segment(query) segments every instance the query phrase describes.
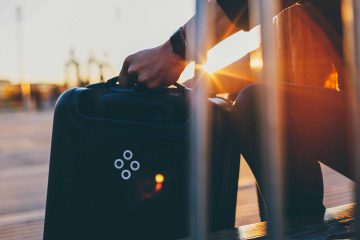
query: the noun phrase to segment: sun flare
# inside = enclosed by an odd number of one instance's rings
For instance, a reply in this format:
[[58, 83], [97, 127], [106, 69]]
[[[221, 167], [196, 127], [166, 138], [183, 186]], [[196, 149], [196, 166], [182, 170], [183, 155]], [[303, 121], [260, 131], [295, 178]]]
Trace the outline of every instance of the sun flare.
[[[208, 73], [213, 73], [231, 64], [245, 56], [247, 54], [259, 48], [260, 46], [260, 26], [256, 26], [248, 32], [240, 31], [232, 35], [216, 45], [216, 46], [209, 50], [208, 55], [207, 63], [203, 66], [204, 70]], [[184, 70], [178, 80], [183, 81], [192, 78], [194, 75], [195, 65], [192, 61]]]

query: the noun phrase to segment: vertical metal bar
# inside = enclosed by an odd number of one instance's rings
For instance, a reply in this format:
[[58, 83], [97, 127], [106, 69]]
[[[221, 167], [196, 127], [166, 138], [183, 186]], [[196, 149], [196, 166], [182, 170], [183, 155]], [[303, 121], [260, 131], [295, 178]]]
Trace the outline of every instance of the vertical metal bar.
[[354, 43], [355, 51], [355, 69], [354, 71], [355, 77], [354, 81], [356, 82], [356, 100], [357, 105], [356, 107], [357, 111], [356, 126], [356, 146], [354, 149], [356, 153], [355, 164], [356, 162], [356, 170], [355, 174], [356, 178], [356, 203], [357, 201], [356, 208], [356, 239], [360, 239], [360, 206], [359, 208], [360, 202], [360, 1], [358, 0], [353, 1], [354, 21], [354, 25], [353, 30], [354, 28], [355, 45]]
[[360, 206], [359, 208], [360, 200], [360, 122], [360, 4], [359, 0], [342, 0], [342, 7], [343, 35], [343, 42], [344, 58], [346, 70], [346, 92], [348, 99], [347, 105], [348, 104], [350, 112], [350, 122], [351, 128], [349, 132], [350, 133], [351, 151], [351, 157], [354, 164], [355, 171], [354, 174], [356, 183], [355, 187], [356, 209], [356, 239], [360, 239]]
[[261, 75], [262, 89], [261, 93], [262, 117], [262, 160], [264, 165], [265, 189], [265, 195], [267, 200], [268, 218], [268, 234], [269, 238], [279, 240], [284, 239], [283, 222], [283, 212], [282, 161], [282, 144], [281, 113], [280, 84], [281, 80], [280, 61], [280, 55], [277, 50], [277, 36], [275, 26], [273, 22], [274, 17], [279, 11], [279, 0], [264, 0], [260, 2], [260, 16], [262, 48], [263, 64], [263, 70]]
[[248, 0], [249, 12], [249, 23], [250, 29], [260, 24], [260, 1], [262, 0]]
[[195, 32], [193, 41], [192, 41], [194, 48], [192, 49], [195, 62], [195, 78], [197, 82], [196, 87], [193, 91], [191, 97], [190, 110], [191, 108], [190, 117], [191, 122], [190, 131], [190, 181], [190, 233], [191, 239], [202, 240], [207, 239], [208, 199], [208, 186], [207, 182], [209, 153], [210, 123], [210, 108], [208, 104], [207, 94], [208, 90], [208, 84], [207, 77], [202, 67], [206, 62], [208, 45], [209, 41], [208, 37], [212, 35], [210, 31], [209, 24], [210, 10], [208, 0], [196, 0]]

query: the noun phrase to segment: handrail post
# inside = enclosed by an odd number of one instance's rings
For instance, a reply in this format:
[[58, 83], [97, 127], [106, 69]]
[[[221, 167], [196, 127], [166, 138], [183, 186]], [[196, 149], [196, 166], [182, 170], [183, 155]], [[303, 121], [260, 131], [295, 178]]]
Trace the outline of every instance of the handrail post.
[[281, 126], [282, 118], [282, 107], [280, 87], [281, 78], [280, 59], [281, 56], [278, 51], [277, 42], [277, 36], [275, 26], [273, 22], [274, 17], [279, 11], [279, 0], [262, 0], [259, 5], [260, 9], [261, 40], [262, 44], [263, 68], [261, 74], [261, 85], [260, 108], [262, 119], [261, 123], [262, 145], [262, 161], [264, 168], [263, 175], [265, 179], [265, 195], [267, 202], [268, 218], [267, 231], [269, 239], [273, 239], [280, 240], [284, 239], [283, 218], [283, 181], [282, 160], [283, 156], [282, 151], [282, 130]]
[[349, 134], [351, 146], [351, 150], [350, 155], [354, 164], [355, 189], [356, 209], [355, 215], [356, 219], [356, 234], [355, 238], [360, 239], [360, 206], [359, 208], [360, 200], [360, 122], [360, 2], [357, 0], [342, 0], [342, 6], [343, 38], [343, 43], [344, 59], [346, 72], [345, 77], [346, 81], [345, 83], [347, 98], [347, 104], [350, 111], [348, 115], [350, 118], [349, 123], [350, 127]]
[[357, 128], [356, 134], [357, 144], [354, 150], [356, 153], [356, 168], [355, 166], [356, 172], [355, 174], [356, 178], [356, 203], [357, 201], [356, 208], [356, 239], [360, 239], [360, 207], [359, 209], [360, 201], [360, 144], [360, 1], [356, 0], [353, 4], [354, 18], [354, 26], [353, 28], [355, 32], [354, 34], [355, 40], [355, 55], [356, 53], [355, 60], [355, 77], [357, 98], [357, 116], [356, 120]]
[[211, 14], [209, 14], [210, 9], [210, 5], [207, 0], [196, 0], [195, 33], [189, 35], [194, 36], [194, 39], [190, 39], [190, 49], [187, 50], [187, 55], [194, 56], [195, 62], [195, 78], [197, 83], [191, 95], [190, 106], [190, 195], [190, 235], [192, 240], [203, 240], [207, 239], [208, 200], [208, 162], [210, 158], [209, 150], [210, 128], [210, 114], [211, 110], [207, 100], [208, 86], [208, 81], [207, 76], [204, 71], [203, 67], [207, 60], [207, 52], [209, 39], [212, 35], [211, 30], [210, 18]]

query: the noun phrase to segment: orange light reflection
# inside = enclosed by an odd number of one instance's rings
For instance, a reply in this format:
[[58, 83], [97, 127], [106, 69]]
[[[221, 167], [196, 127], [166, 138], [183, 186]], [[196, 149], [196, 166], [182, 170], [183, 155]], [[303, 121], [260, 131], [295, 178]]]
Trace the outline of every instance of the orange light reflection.
[[165, 175], [160, 174], [156, 174], [155, 179], [156, 183], [163, 183], [165, 179], [164, 176]]
[[[205, 71], [209, 73], [214, 73], [223, 68], [231, 64], [245, 56], [247, 54], [259, 48], [260, 46], [260, 26], [256, 26], [248, 32], [240, 31], [232, 35], [221, 42], [208, 51], [208, 58], [207, 63], [203, 66]], [[193, 78], [194, 74], [195, 66], [194, 62], [190, 62], [184, 70], [178, 80], [183, 81]]]
[[156, 183], [155, 187], [155, 191], [157, 192], [161, 191], [163, 184], [161, 183]]

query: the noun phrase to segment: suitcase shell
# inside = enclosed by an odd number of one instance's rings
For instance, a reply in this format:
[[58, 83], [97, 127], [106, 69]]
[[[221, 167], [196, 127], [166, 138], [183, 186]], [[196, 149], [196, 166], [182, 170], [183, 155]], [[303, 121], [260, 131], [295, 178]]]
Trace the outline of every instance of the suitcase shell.
[[[106, 83], [99, 83], [83, 88], [71, 89], [62, 94], [56, 105], [54, 116], [44, 235], [44, 240], [107, 239], [173, 239], [187, 236], [189, 227], [189, 214], [188, 210], [189, 192], [189, 177], [188, 143], [189, 131], [189, 106], [187, 93], [174, 88], [153, 92], [122, 88]], [[212, 157], [209, 161], [209, 229], [215, 231], [234, 227], [239, 166], [239, 157], [230, 114], [231, 104], [220, 98], [210, 98], [209, 102], [213, 107], [213, 120], [211, 146]]]

